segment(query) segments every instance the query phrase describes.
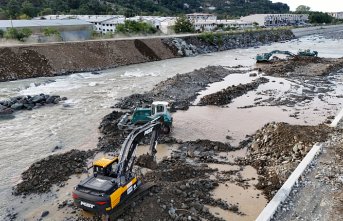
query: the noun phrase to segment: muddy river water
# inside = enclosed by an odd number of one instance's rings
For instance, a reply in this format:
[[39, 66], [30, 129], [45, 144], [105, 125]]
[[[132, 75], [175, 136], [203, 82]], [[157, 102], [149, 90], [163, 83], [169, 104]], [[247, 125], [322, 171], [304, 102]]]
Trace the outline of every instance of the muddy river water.
[[[8, 208], [19, 201], [11, 195], [11, 188], [20, 181], [20, 174], [34, 162], [51, 154], [55, 145], [62, 148], [56, 152], [63, 152], [72, 149], [91, 149], [96, 146], [98, 137], [98, 127], [102, 117], [111, 112], [111, 108], [118, 98], [132, 94], [150, 90], [157, 83], [179, 73], [191, 72], [196, 69], [210, 65], [234, 66], [241, 65], [250, 67], [255, 64], [254, 58], [256, 54], [270, 51], [274, 49], [296, 51], [300, 49], [310, 48], [318, 51], [321, 57], [343, 57], [343, 40], [327, 40], [315, 35], [298, 40], [281, 43], [276, 43], [258, 48], [240, 49], [194, 57], [175, 59], [129, 66], [103, 71], [101, 75], [92, 75], [88, 73], [82, 73], [59, 77], [30, 79], [0, 83], [0, 100], [17, 95], [46, 93], [65, 96], [69, 99], [62, 104], [28, 111], [17, 112], [14, 119], [0, 119], [0, 221]], [[175, 123], [173, 135], [183, 140], [208, 139], [228, 142], [227, 135], [231, 137], [233, 145], [237, 144], [247, 134], [251, 134], [266, 123], [272, 121], [282, 121], [300, 124], [317, 124], [323, 121], [329, 115], [335, 115], [340, 108], [342, 100], [336, 99], [321, 103], [317, 100], [300, 110], [298, 120], [288, 116], [295, 111], [293, 107], [259, 107], [244, 109], [237, 108], [251, 104], [256, 98], [255, 94], [248, 94], [234, 100], [232, 104], [224, 108], [207, 106], [203, 107], [193, 106], [187, 111], [180, 111], [174, 114]], [[224, 82], [215, 83], [199, 96], [219, 90], [233, 84], [249, 82], [253, 79], [246, 74], [227, 76]], [[263, 85], [258, 89], [261, 93], [266, 90], [272, 90], [287, 91], [294, 84], [283, 79], [271, 78], [272, 84]], [[251, 200], [250, 193], [236, 187], [231, 188], [236, 188], [233, 194], [243, 194], [242, 199]], [[221, 186], [214, 195], [225, 192], [231, 186]], [[343, 93], [342, 85], [338, 85], [335, 93]], [[209, 209], [219, 214], [224, 212], [214, 208]], [[249, 220], [258, 215], [258, 211], [249, 216]], [[312, 114], [314, 108], [320, 108], [318, 113]], [[262, 203], [261, 210], [266, 202], [257, 199], [258, 203]], [[249, 174], [253, 173], [250, 168], [246, 168]]]

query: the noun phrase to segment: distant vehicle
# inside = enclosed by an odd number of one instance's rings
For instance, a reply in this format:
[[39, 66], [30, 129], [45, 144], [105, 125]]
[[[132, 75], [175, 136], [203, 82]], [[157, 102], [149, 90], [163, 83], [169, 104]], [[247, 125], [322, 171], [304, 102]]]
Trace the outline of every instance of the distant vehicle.
[[305, 49], [307, 50], [299, 50], [298, 53], [299, 56], [305, 56], [316, 57], [318, 56], [318, 52], [316, 51], [312, 51], [309, 49]]
[[136, 107], [132, 114], [128, 113], [122, 116], [118, 124], [118, 128], [122, 130], [131, 130], [138, 126], [146, 123], [153, 120], [158, 117], [162, 115], [163, 124], [162, 129], [165, 134], [168, 134], [171, 130], [173, 119], [169, 111], [169, 103], [165, 101], [156, 101], [151, 104], [151, 107], [146, 108], [144, 107]]
[[275, 50], [273, 51], [272, 51], [268, 53], [258, 54], [256, 57], [256, 61], [259, 62], [269, 62], [270, 58], [275, 54], [283, 54], [293, 57], [296, 55], [294, 54], [293, 53], [288, 51]]
[[256, 62], [269, 62], [271, 57], [275, 54], [284, 54], [290, 56], [290, 57], [299, 56], [317, 57], [318, 56], [318, 52], [316, 51], [312, 51], [309, 49], [305, 49], [307, 50], [299, 50], [297, 54], [291, 53], [293, 52], [287, 51], [275, 50], [268, 53], [257, 54], [256, 58]]

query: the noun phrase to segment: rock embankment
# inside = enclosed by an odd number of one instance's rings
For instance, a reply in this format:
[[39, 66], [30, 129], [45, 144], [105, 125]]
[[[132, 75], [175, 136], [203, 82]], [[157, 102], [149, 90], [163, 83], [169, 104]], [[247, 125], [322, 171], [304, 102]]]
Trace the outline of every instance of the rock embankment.
[[60, 154], [52, 155], [37, 162], [31, 165], [28, 170], [22, 173], [22, 182], [17, 185], [14, 189], [14, 194], [18, 195], [22, 194], [41, 193], [48, 192], [54, 183], [61, 187], [64, 186], [64, 182], [68, 180], [71, 175], [84, 172], [86, 169], [86, 162], [89, 157], [93, 156], [94, 152], [92, 151], [85, 151], [73, 150], [66, 153]]
[[240, 84], [236, 86], [234, 85], [215, 93], [211, 94], [205, 96], [200, 100], [199, 105], [218, 105], [218, 106], [222, 105], [226, 105], [232, 102], [233, 99], [241, 96], [249, 92], [258, 88], [260, 84], [264, 84], [269, 82], [270, 81], [266, 78], [262, 77], [247, 84]]
[[180, 38], [163, 38], [141, 39], [118, 40], [75, 42], [48, 44], [25, 46], [0, 47], [0, 82], [5, 81], [38, 77], [48, 77], [79, 72], [93, 71], [140, 63], [162, 60], [184, 56], [188, 56], [232, 49], [258, 46], [272, 42], [288, 40], [294, 38], [293, 33], [289, 30], [264, 30], [260, 31], [240, 33], [227, 33], [192, 36]]
[[294, 38], [294, 36], [291, 30], [262, 30], [260, 31], [247, 31], [240, 33], [203, 33], [195, 37], [193, 36], [181, 38], [176, 38], [164, 39], [164, 43], [174, 48], [178, 55], [186, 57], [215, 52], [222, 51], [239, 48], [244, 48], [261, 46], [265, 44], [269, 44], [274, 42], [290, 40]]
[[291, 125], [286, 123], [277, 123], [273, 122], [266, 125], [261, 129], [252, 137], [250, 145], [248, 146], [249, 152], [247, 159], [249, 163], [255, 167], [260, 175], [257, 187], [258, 189], [262, 189], [267, 198], [271, 199], [305, 156], [316, 142], [325, 142], [334, 130], [326, 125], [310, 126]]
[[137, 104], [142, 103], [146, 103], [150, 104], [154, 101], [159, 100], [170, 101], [173, 110], [186, 110], [196, 98], [198, 94], [198, 92], [206, 88], [209, 84], [223, 80], [226, 76], [232, 73], [240, 72], [240, 70], [234, 69], [229, 69], [219, 66], [208, 66], [210, 67], [200, 69], [189, 73], [183, 74], [179, 74], [173, 77], [161, 82], [155, 86], [152, 90], [143, 94], [134, 94], [130, 96], [124, 98], [119, 101], [115, 106], [118, 108], [126, 109], [130, 109], [134, 108]]
[[14, 112], [14, 111], [25, 110], [31, 110], [35, 108], [38, 108], [45, 105], [52, 104], [57, 104], [61, 101], [63, 100], [67, 100], [66, 96], [61, 98], [59, 95], [54, 95], [38, 94], [40, 95], [35, 95], [19, 96], [11, 98], [7, 100], [4, 100], [0, 101], [0, 116], [10, 114]]

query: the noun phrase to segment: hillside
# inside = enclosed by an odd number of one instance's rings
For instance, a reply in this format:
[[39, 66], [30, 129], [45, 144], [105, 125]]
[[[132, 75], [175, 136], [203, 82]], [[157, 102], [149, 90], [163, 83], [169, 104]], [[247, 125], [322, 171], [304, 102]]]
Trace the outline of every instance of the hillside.
[[56, 14], [123, 14], [127, 16], [144, 15], [167, 15], [174, 16], [180, 14], [199, 12], [208, 12], [229, 17], [234, 17], [246, 15], [253, 13], [281, 13], [288, 12], [289, 8], [287, 4], [277, 3], [273, 3], [268, 0], [105, 0], [44, 0], [0, 0], [0, 19], [19, 18], [27, 18], [39, 15]]

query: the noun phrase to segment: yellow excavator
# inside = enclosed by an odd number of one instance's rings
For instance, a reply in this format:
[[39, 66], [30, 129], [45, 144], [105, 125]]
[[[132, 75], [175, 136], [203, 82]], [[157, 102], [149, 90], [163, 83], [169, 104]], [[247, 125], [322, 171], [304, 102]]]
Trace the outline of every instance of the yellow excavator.
[[93, 163], [93, 175], [81, 181], [74, 189], [72, 195], [76, 206], [84, 210], [92, 212], [100, 216], [102, 216], [107, 220], [113, 220], [121, 214], [126, 206], [127, 206], [138, 199], [154, 186], [152, 183], [143, 184], [133, 172], [133, 166], [136, 158], [135, 153], [137, 147], [140, 141], [146, 136], [151, 134], [149, 154], [153, 157], [155, 155], [157, 142], [159, 136], [163, 125], [163, 118], [159, 117], [133, 130], [126, 138], [121, 148], [119, 157], [109, 158], [103, 158], [98, 160]]

